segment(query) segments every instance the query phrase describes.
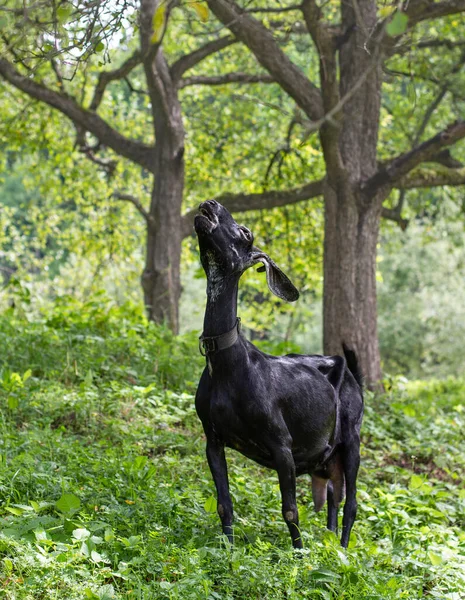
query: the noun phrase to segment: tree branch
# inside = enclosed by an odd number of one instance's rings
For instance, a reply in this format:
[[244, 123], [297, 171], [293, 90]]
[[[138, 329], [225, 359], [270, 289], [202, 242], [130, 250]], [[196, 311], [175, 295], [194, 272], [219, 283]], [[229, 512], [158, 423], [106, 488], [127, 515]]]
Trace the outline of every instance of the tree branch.
[[405, 2], [404, 11], [409, 18], [408, 24], [409, 30], [416, 24], [425, 20], [431, 20], [463, 12], [465, 12], [465, 0], [444, 0], [441, 2], [436, 2], [433, 0], [410, 0], [409, 2]]
[[403, 55], [413, 49], [419, 49], [440, 48], [444, 47], [448, 49], [453, 49], [457, 47], [459, 48], [465, 46], [465, 40], [454, 41], [441, 38], [431, 38], [429, 39], [424, 39], [421, 41], [416, 42], [411, 40], [408, 40], [404, 43], [396, 45], [391, 49], [390, 56], [397, 54], [399, 55]]
[[93, 98], [89, 110], [96, 111], [102, 100], [107, 85], [112, 81], [125, 78], [141, 61], [141, 55], [139, 51], [135, 51], [120, 67], [112, 71], [104, 71], [99, 74], [97, 85], [95, 89]]
[[229, 35], [209, 42], [203, 46], [192, 52], [183, 56], [171, 65], [170, 70], [173, 81], [177, 82], [186, 71], [194, 67], [207, 57], [237, 42], [237, 40], [232, 36]]
[[[142, 59], [151, 105], [152, 118], [156, 143], [160, 144], [163, 138], [169, 145], [172, 158], [179, 158], [183, 156], [184, 148], [184, 130], [181, 115], [181, 109], [176, 88], [172, 78], [168, 64], [161, 45], [161, 40], [153, 44], [153, 20], [157, 10], [166, 0], [140, 0], [140, 42], [142, 54]], [[175, 5], [173, 0], [167, 4], [167, 14], [164, 25], [165, 33], [171, 8]]]
[[412, 150], [396, 158], [370, 178], [361, 186], [363, 190], [372, 194], [379, 188], [386, 185], [391, 187], [403, 177], [420, 164], [432, 160], [444, 148], [451, 145], [465, 137], [465, 121], [456, 121], [433, 137], [412, 149]]
[[[418, 145], [434, 112], [442, 101], [448, 90], [448, 84], [444, 84], [438, 94], [426, 110], [412, 144], [412, 148]], [[384, 207], [382, 209], [382, 216], [393, 221], [397, 222], [402, 230], [406, 229], [409, 221], [401, 217], [402, 210], [407, 191], [404, 187], [399, 190], [399, 196], [397, 204], [395, 208], [391, 209]], [[446, 148], [441, 151], [432, 159], [436, 162], [444, 164], [452, 168], [456, 168], [462, 165], [458, 161], [454, 163], [454, 158], [450, 155], [450, 151]], [[452, 72], [458, 67], [456, 65]]]
[[416, 44], [416, 47], [421, 49], [426, 48], [432, 48], [445, 47], [449, 49], [453, 49], [453, 48], [465, 46], [465, 40], [452, 41], [447, 39], [441, 39], [437, 38], [439, 39], [434, 39], [421, 41]]
[[235, 36], [249, 48], [259, 62], [294, 100], [311, 119], [318, 120], [323, 114], [322, 98], [319, 90], [289, 58], [281, 49], [271, 33], [262, 23], [243, 11], [233, 0], [207, 0], [210, 9], [221, 22], [232, 31]]
[[280, 7], [272, 8], [255, 8], [247, 9], [246, 12], [249, 13], [281, 13], [294, 11], [299, 10], [301, 9], [301, 5], [293, 5], [285, 7], [278, 8]]
[[96, 156], [95, 152], [97, 152], [101, 144], [99, 143], [92, 147], [87, 144], [86, 137], [86, 131], [81, 128], [76, 126], [76, 145], [81, 153], [83, 153], [86, 157], [104, 170], [110, 178], [113, 174], [117, 165], [117, 161], [110, 159], [106, 159]]
[[420, 168], [409, 173], [394, 184], [395, 188], [409, 189], [426, 188], [448, 186], [455, 187], [465, 185], [465, 168], [458, 169], [438, 168], [434, 169]]
[[[449, 82], [446, 81], [433, 101], [427, 109], [413, 142], [413, 146], [416, 146], [420, 141], [430, 120], [437, 108], [444, 98], [449, 89]], [[460, 59], [448, 73], [449, 76], [457, 74], [465, 63], [465, 52], [462, 52]]]
[[415, 146], [419, 143], [433, 114], [445, 96], [448, 90], [448, 86], [446, 83], [440, 90], [438, 94], [430, 105], [425, 112], [425, 114], [415, 137], [412, 145]]
[[142, 89], [138, 89], [133, 86], [129, 78], [130, 77], [124, 77], [124, 80], [128, 87], [131, 93], [135, 93], [141, 95], [148, 96], [149, 92], [146, 90]]
[[[320, 129], [320, 137], [329, 178], [343, 176], [343, 168], [339, 146], [341, 110], [348, 97], [342, 103], [340, 96], [340, 83], [338, 79], [338, 67], [335, 38], [331, 30], [322, 19], [322, 11], [315, 0], [303, 0], [302, 7], [302, 12], [309, 32], [317, 49], [320, 58], [319, 65], [322, 98], [325, 115], [310, 127], [309, 134], [313, 130]], [[355, 93], [359, 86], [365, 81], [366, 76], [361, 83], [352, 87], [351, 94]]]
[[[215, 199], [222, 204], [231, 212], [245, 212], [253, 210], [268, 209], [293, 204], [319, 196], [323, 194], [324, 179], [316, 181], [300, 187], [282, 191], [272, 190], [261, 193], [247, 194], [223, 194]], [[183, 216], [182, 233], [183, 238], [190, 235], [192, 231], [192, 226], [194, 218], [197, 213], [197, 209], [192, 209]]]
[[[465, 12], [465, 0], [445, 0], [441, 2], [437, 2], [434, 0], [405, 0], [403, 4], [402, 11], [408, 18], [407, 27], [406, 32], [403, 34], [392, 37], [388, 36], [384, 38], [383, 43], [385, 55], [388, 57], [397, 54], [404, 54], [412, 44], [410, 43], [402, 43], [402, 39], [413, 30], [416, 25], [421, 22], [427, 20], [432, 20], [459, 13]], [[386, 19], [379, 21], [376, 29], [381, 30], [385, 29]], [[419, 47], [428, 47], [426, 42], [424, 46], [419, 45]]]
[[221, 85], [233, 83], [241, 83], [245, 84], [256, 83], [276, 83], [272, 76], [267, 73], [259, 74], [251, 74], [239, 72], [233, 72], [217, 76], [196, 76], [186, 77], [179, 80], [178, 89], [182, 89], [188, 86], [197, 85]]
[[309, 124], [306, 128], [305, 133], [305, 139], [307, 139], [309, 135], [318, 130], [326, 123], [336, 124], [334, 117], [341, 111], [344, 106], [354, 95], [365, 82], [369, 75], [378, 65], [379, 57], [377, 53], [373, 57], [372, 61], [364, 72], [360, 76], [359, 78], [347, 92], [334, 106], [317, 121]]
[[153, 171], [153, 160], [154, 148], [145, 144], [126, 138], [95, 113], [84, 109], [68, 96], [58, 93], [28, 77], [21, 75], [5, 58], [0, 58], [0, 75], [11, 84], [31, 97], [43, 102], [65, 114], [76, 125], [88, 131], [98, 138], [102, 144], [112, 149], [118, 154], [140, 165], [150, 171]]
[[153, 216], [146, 210], [138, 199], [134, 196], [130, 194], [119, 192], [115, 192], [113, 195], [115, 199], [129, 202], [133, 204], [141, 215], [142, 215], [147, 223], [148, 227], [153, 227], [155, 223]]
[[381, 214], [382, 218], [396, 222], [404, 232], [409, 223], [409, 220], [402, 218], [400, 212], [397, 208], [391, 209], [386, 207], [382, 207], [382, 212]]
[[322, 19], [322, 12], [315, 0], [303, 0], [302, 6], [302, 10], [307, 27], [318, 51], [320, 58], [320, 76], [324, 109], [326, 114], [334, 108], [340, 100], [339, 83], [337, 75], [336, 43], [332, 31]]

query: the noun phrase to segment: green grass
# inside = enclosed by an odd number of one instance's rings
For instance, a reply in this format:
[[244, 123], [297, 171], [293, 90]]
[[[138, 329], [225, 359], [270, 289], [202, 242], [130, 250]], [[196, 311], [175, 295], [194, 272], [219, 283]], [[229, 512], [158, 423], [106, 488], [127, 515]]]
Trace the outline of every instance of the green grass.
[[341, 549], [335, 536], [325, 530], [325, 510], [316, 516], [312, 508], [309, 478], [298, 479], [298, 496], [305, 550], [296, 558], [281, 516], [277, 476], [232, 452], [227, 453], [236, 519], [236, 546], [231, 548], [223, 541], [212, 495], [214, 490], [204, 454], [205, 440], [194, 409], [193, 396], [202, 361], [198, 358], [195, 336], [174, 339], [166, 330], [150, 326], [129, 308], [118, 309], [99, 303], [78, 308], [61, 307], [41, 322], [29, 323], [16, 319], [13, 312], [0, 317], [0, 597], [13, 600], [126, 598], [131, 599], [358, 599], [438, 598], [453, 600], [465, 599], [465, 381], [397, 382], [381, 398], [367, 394], [363, 438], [363, 460], [359, 480], [359, 512], [348, 551]]

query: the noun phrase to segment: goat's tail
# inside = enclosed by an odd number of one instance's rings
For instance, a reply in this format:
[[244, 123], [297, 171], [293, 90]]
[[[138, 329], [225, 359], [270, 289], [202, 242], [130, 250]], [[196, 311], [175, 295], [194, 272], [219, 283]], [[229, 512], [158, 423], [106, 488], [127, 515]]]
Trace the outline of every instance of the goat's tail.
[[351, 349], [343, 342], [342, 344], [345, 358], [349, 369], [354, 377], [360, 388], [363, 388], [363, 375], [361, 370], [359, 364], [355, 351]]

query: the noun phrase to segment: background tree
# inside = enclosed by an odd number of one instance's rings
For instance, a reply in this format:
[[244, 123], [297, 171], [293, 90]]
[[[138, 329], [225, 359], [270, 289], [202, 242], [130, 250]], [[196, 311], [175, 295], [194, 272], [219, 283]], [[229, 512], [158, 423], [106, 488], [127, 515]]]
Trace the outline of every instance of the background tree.
[[[325, 203], [324, 289], [324, 352], [340, 354], [342, 341], [354, 347], [361, 358], [362, 366], [369, 382], [376, 382], [381, 376], [376, 320], [376, 250], [383, 205], [394, 188], [408, 189], [438, 185], [462, 185], [465, 181], [464, 172], [445, 149], [465, 137], [465, 123], [459, 120], [450, 123], [430, 138], [422, 142], [432, 116], [449, 91], [450, 81], [438, 82], [441, 86], [440, 92], [424, 115], [422, 125], [411, 140], [412, 144], [397, 156], [380, 157], [378, 147], [384, 74], [399, 57], [408, 54], [410, 77], [414, 77], [417, 58], [424, 76], [424, 59], [409, 50], [445, 49], [451, 53], [446, 63], [454, 62], [463, 40], [449, 39], [431, 37], [438, 30], [428, 24], [444, 18], [454, 18], [465, 10], [464, 2], [432, 2], [418, 0], [397, 7], [368, 0], [348, 2], [330, 2], [320, 6], [313, 0], [304, 0], [301, 4], [274, 7], [236, 3], [231, 0], [207, 0], [211, 11], [253, 53], [257, 60], [293, 99], [307, 121], [307, 131], [318, 131], [326, 169], [325, 179], [312, 184], [312, 194], [323, 194]], [[319, 88], [281, 47], [279, 32], [283, 27], [311, 37], [319, 58]], [[402, 195], [396, 208], [385, 207], [384, 214], [401, 222]], [[447, 73], [449, 78], [460, 71], [463, 60], [459, 56]], [[446, 167], [434, 171], [415, 168], [432, 161]], [[259, 21], [252, 13], [267, 17], [279, 15], [278, 20]], [[448, 107], [460, 114], [462, 107], [455, 96], [455, 105]], [[402, 128], [406, 125], [401, 120], [395, 124]], [[298, 17], [286, 18], [290, 12]]]
[[[77, 145], [82, 152], [110, 175], [117, 169], [115, 157], [106, 155], [105, 149], [110, 149], [119, 156], [129, 160], [153, 177], [150, 206], [146, 208], [142, 199], [124, 189], [115, 191], [115, 198], [133, 203], [145, 220], [147, 232], [145, 267], [141, 277], [145, 303], [150, 318], [157, 321], [167, 321], [175, 332], [178, 327], [179, 276], [182, 232], [181, 209], [184, 185], [184, 144], [185, 132], [178, 90], [196, 82], [182, 76], [207, 57], [232, 44], [233, 36], [224, 36], [202, 43], [202, 38], [194, 38], [195, 49], [173, 59], [170, 66], [161, 46], [174, 3], [143, 0], [139, 7], [129, 2], [118, 2], [110, 7], [103, 1], [90, 4], [84, 2], [36, 3], [18, 9], [13, 2], [3, 7], [2, 57], [0, 61], [0, 75], [8, 82], [35, 100], [45, 103], [66, 115], [74, 125]], [[144, 73], [145, 87], [142, 93], [149, 98], [142, 106], [143, 114], [137, 127], [130, 132], [124, 131], [124, 115], [116, 114], [117, 108], [114, 104], [112, 114], [100, 117], [104, 96], [110, 83], [125, 80], [131, 91], [135, 91], [128, 77], [137, 67]], [[113, 70], [95, 69], [97, 61], [100, 68], [116, 45], [126, 46], [127, 52], [119, 67]], [[263, 76], [239, 73], [228, 76], [230, 81], [258, 82]], [[204, 7], [194, 2], [197, 18], [205, 18]], [[89, 87], [94, 80], [95, 84], [92, 92]], [[135, 35], [139, 31], [138, 45]], [[150, 121], [146, 116], [149, 109]]]
[[[236, 172], [225, 178], [229, 165], [211, 167], [208, 157], [218, 102], [215, 91], [210, 117], [203, 122], [204, 168], [201, 197], [217, 195], [232, 211], [267, 209], [324, 195], [326, 214], [324, 315], [325, 352], [340, 351], [341, 340], [356, 347], [369, 380], [376, 381], [380, 373], [376, 325], [375, 258], [380, 214], [395, 220], [404, 227], [405, 190], [421, 186], [463, 184], [464, 175], [458, 161], [442, 150], [463, 135], [461, 123], [423, 146], [420, 139], [445, 127], [452, 111], [460, 112], [461, 38], [451, 16], [463, 10], [460, 3], [435, 3], [435, 11], [418, 2], [402, 12], [370, 2], [341, 8], [338, 2], [328, 2], [321, 10], [314, 2], [276, 7], [249, 3], [243, 8], [225, 1], [209, 3], [210, 8], [243, 44], [233, 44], [234, 38], [223, 34], [202, 3], [191, 3], [188, 10], [164, 3], [119, 4], [106, 11], [104, 3], [73, 5], [64, 1], [54, 8], [36, 2], [31, 9], [6, 9], [5, 59], [0, 61], [0, 75], [27, 93], [48, 103], [68, 115], [77, 126], [77, 147], [115, 178], [119, 199], [131, 201], [143, 216], [148, 230], [146, 262], [143, 279], [151, 318], [168, 319], [176, 329], [181, 238], [191, 232], [192, 211], [181, 217], [185, 154], [175, 152], [184, 148], [184, 121], [193, 126], [194, 103], [190, 104], [189, 86], [197, 86], [276, 81], [292, 101], [288, 107], [278, 91], [264, 101], [263, 90], [247, 99], [275, 112], [271, 123], [290, 121], [282, 143], [256, 172], [262, 176], [242, 177], [243, 194], [237, 194]], [[255, 136], [258, 125], [244, 118], [244, 130], [233, 138], [239, 155], [254, 146], [249, 132]], [[131, 111], [118, 94], [109, 104], [108, 92], [126, 86], [132, 94]], [[150, 208], [146, 208], [139, 194], [150, 182], [147, 176], [155, 174]], [[141, 174], [116, 161], [109, 148], [143, 167]], [[120, 57], [121, 67], [108, 72], [101, 69], [107, 53]], [[281, 171], [293, 158], [301, 162], [299, 177]], [[416, 165], [433, 159], [436, 166], [411, 172]], [[269, 72], [257, 72], [245, 49]], [[396, 203], [390, 193], [394, 187], [404, 190]], [[140, 41], [135, 48], [134, 27], [140, 26]], [[408, 148], [415, 149], [394, 161], [391, 157]], [[179, 78], [182, 69], [192, 69], [191, 75]], [[426, 17], [433, 19], [435, 29], [429, 30]], [[319, 71], [320, 89], [312, 84]], [[279, 184], [280, 190], [269, 191], [270, 184]], [[155, 146], [147, 131], [155, 130]], [[238, 95], [235, 86], [230, 96], [233, 101]], [[187, 203], [194, 204], [195, 194], [190, 194]], [[416, 89], [416, 112], [411, 111]], [[231, 71], [230, 56], [237, 58]], [[166, 55], [172, 65], [168, 74]], [[135, 141], [120, 135], [130, 133]], [[375, 150], [380, 132], [378, 157]], [[195, 145], [201, 137], [194, 133]], [[229, 69], [225, 69], [225, 51]]]

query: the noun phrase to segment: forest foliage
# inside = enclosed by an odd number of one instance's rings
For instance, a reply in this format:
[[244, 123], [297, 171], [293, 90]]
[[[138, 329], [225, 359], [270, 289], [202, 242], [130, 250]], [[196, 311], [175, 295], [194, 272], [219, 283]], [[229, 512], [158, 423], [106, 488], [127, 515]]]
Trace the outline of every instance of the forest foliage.
[[0, 319], [1, 364], [0, 527], [0, 595], [10, 600], [55, 597], [69, 600], [125, 598], [152, 599], [306, 598], [373, 600], [431, 598], [460, 600], [465, 582], [465, 513], [463, 435], [465, 381], [452, 379], [426, 382], [387, 381], [388, 393], [375, 399], [369, 392], [362, 438], [362, 465], [359, 481], [359, 513], [347, 553], [341, 550], [337, 537], [325, 530], [325, 515], [313, 513], [309, 479], [299, 478], [298, 499], [305, 548], [299, 561], [290, 549], [287, 531], [280, 514], [279, 489], [275, 473], [260, 468], [233, 451], [228, 457], [233, 499], [236, 507], [235, 548], [229, 548], [220, 534], [212, 483], [204, 454], [204, 440], [192, 400], [202, 363], [193, 333], [175, 338], [170, 331], [150, 323], [133, 307], [100, 302], [62, 304], [33, 324], [14, 315], [12, 309]]
[[[461, 186], [394, 189], [385, 200], [376, 265], [379, 335], [385, 394], [367, 392], [359, 489], [359, 513], [347, 553], [341, 549], [335, 536], [325, 530], [325, 515], [313, 513], [309, 479], [299, 479], [298, 498], [305, 549], [297, 561], [281, 518], [277, 477], [231, 451], [229, 458], [232, 493], [237, 515], [235, 548], [229, 548], [220, 535], [213, 486], [204, 454], [205, 441], [194, 408], [194, 393], [204, 362], [198, 351], [206, 286], [194, 235], [185, 235], [182, 246], [181, 336], [146, 319], [140, 287], [147, 225], [133, 204], [116, 197], [122, 191], [149, 207], [153, 180], [149, 173], [87, 133], [83, 140], [73, 124], [53, 109], [18, 91], [0, 77], [0, 544], [0, 599], [29, 600], [41, 598], [107, 600], [112, 598], [163, 599], [305, 598], [371, 600], [431, 598], [462, 600], [465, 586], [464, 399], [465, 273], [464, 198]], [[317, 131], [281, 87], [269, 82], [193, 85], [192, 80], [178, 89], [186, 132], [183, 214], [188, 214], [202, 201], [228, 194], [260, 194], [297, 188], [325, 177], [324, 151]], [[422, 22], [413, 32], [390, 4], [379, 3], [379, 20], [388, 19], [390, 37], [403, 36], [403, 43], [384, 65], [377, 160], [380, 165], [435, 135], [455, 119], [464, 119], [464, 15]], [[322, 353], [323, 254], [325, 207], [322, 195], [287, 206], [246, 212], [236, 217], [254, 232], [257, 243], [288, 273], [301, 292], [301, 301], [291, 306], [270, 297], [262, 274], [250, 269], [240, 282], [239, 311], [246, 335], [263, 350], [278, 354], [294, 351]], [[38, 15], [55, 13], [57, 45], [33, 27], [26, 28], [8, 0], [0, 14], [1, 46], [21, 72], [90, 107], [99, 73], [121, 67], [138, 46], [136, 12], [131, 2], [114, 3], [131, 7], [128, 18], [102, 25], [81, 49], [83, 61], [76, 61], [75, 47], [64, 59], [60, 45], [79, 24], [66, 1], [33, 3], [31, 10]], [[155, 143], [143, 67], [139, 65], [125, 78], [109, 82], [97, 113], [124, 135], [147, 145]], [[172, 62], [218, 35], [218, 23], [203, 1], [177, 5], [163, 39], [163, 50]], [[290, 10], [279, 15], [263, 12], [260, 17], [286, 55], [311, 79], [318, 79], [319, 55]], [[250, 52], [238, 42], [212, 55], [187, 74], [191, 78], [224, 76], [225, 72], [265, 75]], [[423, 163], [417, 184], [440, 179], [465, 183], [463, 140], [435, 162]], [[328, 26], [337, 26], [339, 1], [322, 2]], [[166, 13], [161, 9], [152, 23], [157, 36], [164, 26]], [[100, 3], [77, 3], [86, 10]], [[270, 8], [258, 0], [254, 8]]]
[[[88, 134], [84, 146], [73, 124], [50, 107], [20, 92], [0, 78], [2, 184], [0, 188], [0, 266], [6, 284], [0, 300], [6, 307], [15, 295], [29, 300], [28, 313], [66, 294], [83, 301], [104, 290], [118, 303], [141, 298], [139, 277], [144, 261], [146, 225], [134, 206], [115, 197], [118, 191], [134, 196], [148, 208], [152, 183], [149, 174]], [[187, 213], [201, 201], [227, 193], [263, 193], [270, 189], [286, 190], [323, 177], [326, 169], [321, 140], [280, 86], [264, 82], [215, 85], [191, 84], [197, 79], [224, 76], [225, 72], [264, 75], [253, 55], [237, 42], [207, 57], [190, 71], [178, 92], [186, 131], [183, 212]], [[379, 334], [384, 372], [418, 377], [459, 373], [464, 364], [458, 346], [464, 318], [458, 301], [463, 270], [463, 187], [392, 191], [384, 206], [408, 231], [396, 230], [393, 222], [384, 221], [377, 265], [379, 305]], [[378, 156], [380, 163], [400, 154], [463, 115], [463, 51], [461, 35], [462, 13], [434, 20], [423, 19], [410, 33], [389, 6], [380, 2], [378, 19], [392, 19], [388, 36], [404, 35], [383, 69]], [[114, 14], [106, 11], [84, 46], [77, 43], [88, 25], [87, 7], [72, 10], [66, 1], [54, 15], [45, 3], [32, 4], [28, 17], [38, 16], [37, 27], [26, 28], [20, 15], [6, 9], [1, 16], [5, 52], [20, 57], [15, 65], [57, 91], [78, 99], [86, 107], [92, 103], [100, 73], [120, 68], [138, 47], [137, 6], [116, 4]], [[320, 197], [282, 208], [245, 213], [242, 218], [255, 233], [257, 243], [275, 257], [301, 290], [301, 303], [286, 307], [270, 297], [259, 274], [247, 273], [241, 285], [241, 312], [255, 336], [288, 342], [293, 339], [307, 351], [322, 351], [321, 319], [324, 204]], [[148, 145], [154, 141], [144, 71], [138, 64], [123, 78], [108, 82], [97, 113], [121, 133]], [[204, 3], [191, 3], [174, 8], [163, 36], [163, 50], [171, 64], [199, 47], [200, 41], [214, 39], [219, 25]], [[295, 12], [271, 13], [254, 13], [273, 33], [282, 50], [312, 79], [318, 78], [318, 53]], [[182, 245], [183, 294], [181, 301], [181, 329], [200, 329], [203, 295], [195, 239], [189, 235]], [[426, 163], [421, 170], [426, 179], [442, 172], [459, 177], [465, 149], [459, 141], [441, 163]], [[323, 16], [331, 26], [338, 22], [338, 1], [325, 2]], [[165, 26], [167, 14], [160, 8], [152, 25], [158, 31]], [[39, 17], [56, 20], [54, 33], [45, 34]], [[65, 52], [66, 40], [74, 49]], [[267, 6], [257, 1], [257, 11]], [[410, 246], [415, 237], [418, 251]], [[96, 155], [88, 154], [95, 144]]]

